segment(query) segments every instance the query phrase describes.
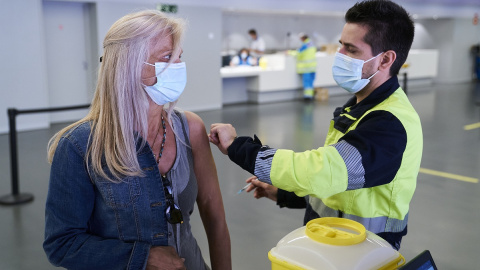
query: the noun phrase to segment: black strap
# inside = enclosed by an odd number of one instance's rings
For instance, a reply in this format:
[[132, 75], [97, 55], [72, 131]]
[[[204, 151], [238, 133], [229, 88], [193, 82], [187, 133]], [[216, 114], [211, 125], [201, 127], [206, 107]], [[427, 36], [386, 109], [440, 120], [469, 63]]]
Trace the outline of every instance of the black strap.
[[173, 195], [171, 193], [174, 191], [170, 192], [169, 193], [168, 188], [169, 186], [171, 189], [171, 184], [169, 180], [164, 176], [163, 175], [161, 176], [163, 185], [164, 191], [167, 201], [167, 203], [171, 201], [173, 202]]

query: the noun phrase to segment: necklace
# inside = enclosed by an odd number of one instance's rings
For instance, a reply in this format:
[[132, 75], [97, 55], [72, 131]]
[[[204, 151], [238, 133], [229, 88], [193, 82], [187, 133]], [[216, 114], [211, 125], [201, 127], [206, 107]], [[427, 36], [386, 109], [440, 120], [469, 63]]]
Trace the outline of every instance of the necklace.
[[[157, 131], [157, 132], [154, 138], [154, 140], [151, 146], [152, 150], [153, 150], [155, 144], [159, 133], [160, 131], [160, 124]], [[155, 153], [154, 156], [155, 158]]]
[[[161, 117], [162, 125], [164, 131], [163, 132], [163, 136], [160, 150], [158, 156], [158, 158], [154, 153], [154, 157], [156, 160], [157, 164], [158, 164], [160, 159], [162, 156], [164, 148], [166, 137], [166, 126], [164, 118], [162, 113]], [[152, 149], [155, 142], [157, 136], [156, 136], [153, 144], [152, 147]], [[158, 135], [160, 128], [159, 129], [156, 135]]]

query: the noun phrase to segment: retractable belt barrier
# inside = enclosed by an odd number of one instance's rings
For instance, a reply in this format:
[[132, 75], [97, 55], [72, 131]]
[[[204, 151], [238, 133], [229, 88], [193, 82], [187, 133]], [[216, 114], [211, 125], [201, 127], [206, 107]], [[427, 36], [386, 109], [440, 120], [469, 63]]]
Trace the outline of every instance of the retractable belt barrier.
[[402, 89], [403, 89], [406, 95], [408, 95], [407, 88], [408, 79], [407, 72], [404, 72], [403, 75], [403, 84], [404, 84]]
[[20, 114], [26, 114], [37, 113], [52, 112], [70, 110], [83, 109], [88, 108], [91, 104], [82, 105], [65, 107], [58, 107], [37, 109], [23, 110], [19, 110], [12, 108], [7, 109], [7, 112], [9, 120], [9, 135], [10, 153], [11, 175], [11, 194], [0, 197], [0, 205], [16, 205], [25, 203], [33, 201], [33, 195], [28, 193], [20, 193], [19, 190], [18, 167], [17, 140], [16, 120], [16, 116]]

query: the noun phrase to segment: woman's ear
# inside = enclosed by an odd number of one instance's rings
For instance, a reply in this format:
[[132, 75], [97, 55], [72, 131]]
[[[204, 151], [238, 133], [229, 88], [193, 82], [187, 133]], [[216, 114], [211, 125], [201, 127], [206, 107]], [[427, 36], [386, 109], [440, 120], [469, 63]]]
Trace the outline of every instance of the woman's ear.
[[382, 56], [380, 65], [379, 69], [385, 69], [389, 70], [396, 58], [396, 54], [395, 51], [391, 50], [387, 50]]

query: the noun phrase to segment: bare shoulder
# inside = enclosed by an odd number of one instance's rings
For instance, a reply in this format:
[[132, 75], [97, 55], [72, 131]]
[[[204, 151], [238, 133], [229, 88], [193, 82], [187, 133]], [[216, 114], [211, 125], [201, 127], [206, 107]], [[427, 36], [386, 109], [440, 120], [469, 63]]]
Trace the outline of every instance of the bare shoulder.
[[206, 134], [205, 126], [203, 120], [196, 114], [192, 112], [188, 111], [184, 111], [184, 113], [188, 122], [191, 140], [192, 139], [198, 138], [202, 136], [202, 134]]

